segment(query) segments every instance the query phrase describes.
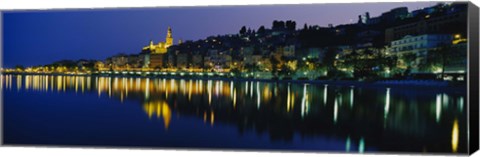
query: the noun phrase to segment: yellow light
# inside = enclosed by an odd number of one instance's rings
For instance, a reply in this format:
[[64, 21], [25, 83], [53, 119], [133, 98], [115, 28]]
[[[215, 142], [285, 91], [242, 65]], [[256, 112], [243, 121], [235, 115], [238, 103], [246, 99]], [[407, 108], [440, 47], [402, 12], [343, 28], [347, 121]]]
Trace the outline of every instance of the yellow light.
[[206, 123], [207, 117], [206, 111], [204, 111], [203, 118], [204, 123]]
[[466, 39], [459, 38], [457, 39], [452, 41], [453, 46], [454, 45], [458, 44], [462, 42], [466, 42], [468, 40]]
[[212, 110], [210, 117], [211, 115], [210, 120], [211, 126], [213, 126], [214, 122], [214, 113]]
[[458, 39], [462, 36], [459, 34], [455, 34], [455, 36], [453, 36], [457, 39]]
[[288, 86], [287, 91], [287, 112], [291, 111], [290, 110], [290, 105], [291, 97], [290, 90], [290, 86]]
[[171, 119], [171, 110], [166, 102], [163, 102], [162, 105], [162, 113], [164, 121], [164, 126], [166, 130], [167, 128], [168, 130], [169, 126]]
[[234, 98], [233, 96], [233, 106], [235, 109], [236, 105], [236, 89], [235, 87], [233, 94]]
[[452, 138], [451, 142], [452, 146], [452, 152], [457, 152], [459, 139], [459, 134], [458, 121], [459, 120], [455, 119], [453, 124], [452, 133]]
[[170, 124], [172, 111], [171, 110], [167, 103], [164, 101], [158, 101], [154, 102], [148, 102], [143, 106], [144, 108], [144, 110], [149, 118], [150, 119], [152, 118], [153, 114], [156, 114], [157, 118], [158, 118], [162, 117], [164, 121], [164, 127], [167, 131], [168, 129]]

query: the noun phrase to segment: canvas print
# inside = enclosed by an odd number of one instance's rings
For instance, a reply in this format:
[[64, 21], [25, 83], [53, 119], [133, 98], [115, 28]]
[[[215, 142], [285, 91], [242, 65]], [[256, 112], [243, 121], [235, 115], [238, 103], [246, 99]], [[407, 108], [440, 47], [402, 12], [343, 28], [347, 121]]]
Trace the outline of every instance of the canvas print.
[[367, 3], [176, 7], [96, 9], [10, 10], [2, 11], [2, 66], [1, 71], [3, 144], [13, 146], [46, 146], [175, 149], [238, 150], [362, 153], [407, 153], [464, 154], [468, 153], [467, 60], [467, 2], [409, 2], [405, 3]]

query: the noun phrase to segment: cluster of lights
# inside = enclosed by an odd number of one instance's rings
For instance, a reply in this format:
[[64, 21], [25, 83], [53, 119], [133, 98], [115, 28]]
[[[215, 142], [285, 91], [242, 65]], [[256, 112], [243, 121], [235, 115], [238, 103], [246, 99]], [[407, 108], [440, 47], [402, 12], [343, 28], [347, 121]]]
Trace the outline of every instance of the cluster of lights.
[[[152, 74], [157, 75], [170, 75], [174, 76], [177, 75], [184, 76], [188, 75], [193, 76], [193, 75], [204, 76], [204, 75], [211, 76], [227, 76], [225, 75], [235, 76], [235, 74], [231, 72], [206, 72], [208, 73], [200, 72], [152, 72], [146, 71], [148, 72], [135, 71], [137, 72], [131, 71], [101, 71], [98, 73], [105, 74], [132, 74], [143, 75], [141, 74], [150, 75]], [[81, 72], [77, 72], [76, 74], [82, 74]], [[250, 74], [253, 75], [253, 72]]]

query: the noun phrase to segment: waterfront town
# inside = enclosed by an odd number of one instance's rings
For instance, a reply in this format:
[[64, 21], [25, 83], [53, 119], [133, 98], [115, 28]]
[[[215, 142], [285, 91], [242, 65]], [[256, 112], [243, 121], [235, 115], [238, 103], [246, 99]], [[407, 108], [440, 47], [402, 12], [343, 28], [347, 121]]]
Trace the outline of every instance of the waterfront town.
[[411, 11], [406, 7], [395, 8], [376, 17], [371, 17], [369, 12], [359, 15], [356, 22], [339, 25], [318, 26], [306, 23], [300, 24], [292, 20], [283, 21], [279, 20], [273, 21], [271, 26], [261, 26], [255, 29], [245, 25], [232, 34], [210, 36], [200, 40], [175, 41], [174, 34], [175, 28], [163, 28], [167, 33], [164, 41], [151, 41], [134, 53], [120, 53], [102, 60], [63, 60], [49, 64], [30, 67], [19, 66], [2, 69], [3, 73], [63, 74], [76, 75], [112, 75], [145, 76], [218, 77], [286, 80], [354, 80], [361, 81], [389, 79], [399, 80], [410, 79], [421, 79], [455, 81], [464, 81], [467, 63], [467, 5], [463, 3], [439, 3], [433, 6]]

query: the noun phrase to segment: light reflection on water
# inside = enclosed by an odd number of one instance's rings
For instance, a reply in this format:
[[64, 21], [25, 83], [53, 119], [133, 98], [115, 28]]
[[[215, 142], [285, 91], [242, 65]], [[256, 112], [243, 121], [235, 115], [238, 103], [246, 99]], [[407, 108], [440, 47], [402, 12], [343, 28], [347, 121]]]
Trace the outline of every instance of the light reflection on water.
[[[6, 90], [13, 90], [20, 92], [73, 92], [77, 94], [94, 93], [100, 98], [107, 96], [111, 99], [119, 99], [122, 103], [126, 100], [140, 100], [143, 110], [149, 119], [163, 119], [164, 129], [168, 130], [172, 124], [172, 116], [174, 112], [189, 113], [191, 109], [197, 109], [195, 116], [214, 127], [217, 121], [235, 124], [235, 119], [253, 119], [261, 125], [273, 125], [266, 131], [273, 135], [279, 132], [298, 132], [310, 136], [326, 136], [344, 141], [343, 151], [367, 151], [369, 146], [379, 150], [396, 151], [404, 149], [398, 147], [402, 145], [408, 146], [415, 145], [415, 150], [421, 150], [441, 152], [461, 152], [467, 151], [458, 145], [465, 146], [465, 115], [464, 111], [465, 93], [442, 91], [401, 89], [393, 87], [360, 88], [353, 86], [341, 86], [321, 84], [263, 82], [257, 81], [206, 80], [196, 79], [150, 78], [116, 77], [28, 75], [2, 75], [0, 87]], [[224, 112], [235, 113], [236, 118]], [[288, 129], [291, 131], [279, 131], [278, 129]], [[12, 83], [16, 85], [13, 89]]]

